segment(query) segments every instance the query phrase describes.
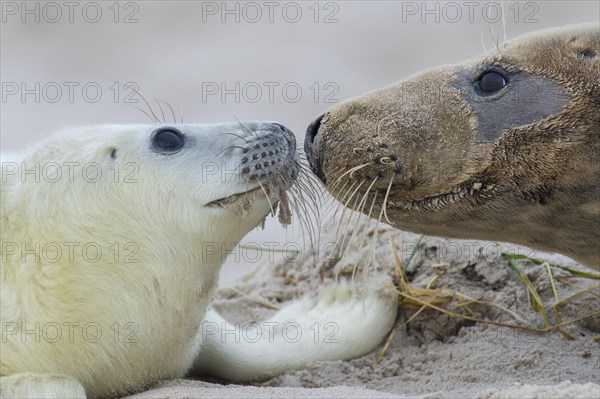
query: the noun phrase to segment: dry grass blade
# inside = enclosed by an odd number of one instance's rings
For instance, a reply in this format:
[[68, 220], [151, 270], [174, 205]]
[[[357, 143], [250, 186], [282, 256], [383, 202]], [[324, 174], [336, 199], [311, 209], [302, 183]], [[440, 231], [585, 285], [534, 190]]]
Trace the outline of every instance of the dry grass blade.
[[417, 241], [413, 250], [409, 256], [403, 269], [403, 271], [406, 273], [408, 271], [411, 264], [417, 251], [424, 236], [422, 234]]
[[384, 346], [378, 355], [376, 359], [376, 363], [380, 363], [388, 349], [397, 331], [397, 328], [393, 328], [389, 334], [385, 342]]
[[[553, 311], [555, 316], [555, 320], [560, 323], [561, 322], [562, 322], [558, 309], [559, 298], [555, 283], [554, 277], [549, 263], [544, 261], [543, 266], [544, 266], [549, 277], [555, 301], [553, 305]], [[568, 340], [572, 338], [567, 336]], [[560, 330], [558, 331], [562, 333]]]
[[516, 320], [520, 322], [525, 322], [525, 320], [517, 314], [506, 308], [498, 304], [486, 301], [477, 300], [459, 292], [455, 292], [454, 294], [456, 297], [465, 299], [469, 301], [468, 304], [473, 303], [494, 307], [511, 316]]
[[554, 266], [562, 269], [569, 272], [574, 276], [582, 277], [591, 279], [595, 279], [600, 280], [600, 274], [593, 273], [591, 272], [587, 272], [571, 268], [565, 266], [557, 265], [552, 265]]
[[280, 310], [280, 307], [258, 299], [252, 297], [237, 288], [232, 286], [227, 286], [229, 287], [224, 287], [249, 300], [252, 302], [265, 307], [275, 310]]
[[581, 287], [575, 284], [572, 284], [567, 281], [562, 281], [566, 284], [579, 288], [579, 291], [576, 292], [563, 298], [554, 305], [557, 306], [569, 300], [579, 296], [583, 294], [588, 293], [597, 297], [600, 298], [600, 295], [592, 291], [599, 289], [600, 287], [600, 283], [587, 287]]
[[[592, 279], [600, 279], [600, 274], [589, 272], [584, 271], [557, 264], [552, 264], [552, 266], [562, 269], [569, 272], [574, 276], [587, 278]], [[502, 252], [502, 257], [509, 258], [513, 260], [527, 260], [537, 265], [541, 265], [547, 262], [540, 259], [531, 257], [525, 255], [519, 254], [513, 254]]]
[[503, 251], [502, 255], [508, 262], [509, 264], [519, 275], [528, 292], [531, 296], [531, 303], [534, 310], [542, 315], [546, 327], [549, 327], [551, 324], [546, 313], [541, 299], [539, 295], [531, 282], [527, 276], [523, 271], [519, 265], [514, 261], [512, 256], [507, 256]]
[[[398, 287], [396, 287], [401, 294], [401, 306], [406, 309], [412, 309], [417, 308], [419, 313], [422, 311], [422, 303], [416, 303], [406, 299], [410, 297], [422, 298], [422, 300], [432, 304], [443, 304], [451, 301], [453, 297], [453, 293], [449, 291], [429, 288], [434, 280], [438, 278], [434, 276], [427, 286], [427, 288], [421, 288], [412, 286], [407, 279], [396, 249], [390, 236], [390, 245], [394, 261], [395, 270], [399, 279]], [[407, 293], [407, 296], [402, 296], [402, 293]]]

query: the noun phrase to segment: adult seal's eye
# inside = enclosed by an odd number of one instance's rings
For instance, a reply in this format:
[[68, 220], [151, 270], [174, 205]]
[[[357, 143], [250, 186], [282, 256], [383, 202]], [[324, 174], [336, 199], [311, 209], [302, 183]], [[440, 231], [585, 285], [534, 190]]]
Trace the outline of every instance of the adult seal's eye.
[[185, 144], [185, 136], [178, 130], [174, 128], [170, 127], [158, 128], [153, 134], [152, 139], [152, 147], [154, 151], [162, 153], [173, 153], [178, 151], [182, 149]]
[[489, 71], [482, 74], [477, 81], [479, 89], [483, 92], [487, 94], [491, 94], [497, 92], [503, 88], [507, 85], [507, 81], [503, 75], [497, 72], [493, 71]]

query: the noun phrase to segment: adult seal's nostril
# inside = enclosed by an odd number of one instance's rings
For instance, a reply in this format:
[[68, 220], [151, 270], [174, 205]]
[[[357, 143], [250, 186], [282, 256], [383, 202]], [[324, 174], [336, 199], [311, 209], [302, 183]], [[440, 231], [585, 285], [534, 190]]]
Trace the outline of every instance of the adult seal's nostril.
[[308, 142], [313, 143], [321, 125], [322, 120], [326, 114], [322, 114], [308, 126], [306, 133], [306, 136], [305, 141]]
[[319, 178], [325, 183], [326, 181], [322, 168], [322, 157], [318, 153], [314, 151], [314, 142], [315, 138], [318, 133], [320, 126], [325, 114], [323, 114], [311, 123], [307, 129], [305, 137], [304, 146], [305, 152], [311, 168], [314, 174]]

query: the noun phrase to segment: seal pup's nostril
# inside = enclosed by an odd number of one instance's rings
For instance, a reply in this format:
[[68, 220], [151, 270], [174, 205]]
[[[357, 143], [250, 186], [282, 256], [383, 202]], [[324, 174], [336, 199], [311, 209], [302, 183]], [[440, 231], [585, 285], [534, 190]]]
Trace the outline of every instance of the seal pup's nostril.
[[313, 143], [316, 136], [321, 125], [322, 120], [326, 114], [322, 114], [308, 126], [306, 133], [306, 136], [305, 141], [308, 142]]
[[270, 123], [270, 124], [282, 130], [283, 131], [289, 131], [289, 129], [283, 125], [279, 123], [273, 122]]
[[[275, 130], [279, 130], [290, 144], [292, 145], [295, 150], [296, 146], [296, 141], [294, 133], [284, 125], [274, 122], [269, 122], [269, 126], [270, 125], [275, 128], [273, 129]], [[267, 144], [267, 143], [263, 144], [266, 148]]]

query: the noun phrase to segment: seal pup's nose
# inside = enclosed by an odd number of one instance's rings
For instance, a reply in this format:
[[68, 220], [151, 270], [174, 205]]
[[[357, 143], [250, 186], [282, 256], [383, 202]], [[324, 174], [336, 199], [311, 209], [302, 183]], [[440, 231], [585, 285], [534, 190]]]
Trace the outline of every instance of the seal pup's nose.
[[289, 129], [285, 126], [279, 123], [273, 122], [268, 122], [268, 123], [275, 132], [278, 132], [282, 134], [294, 150], [296, 149], [296, 141], [294, 133]]

